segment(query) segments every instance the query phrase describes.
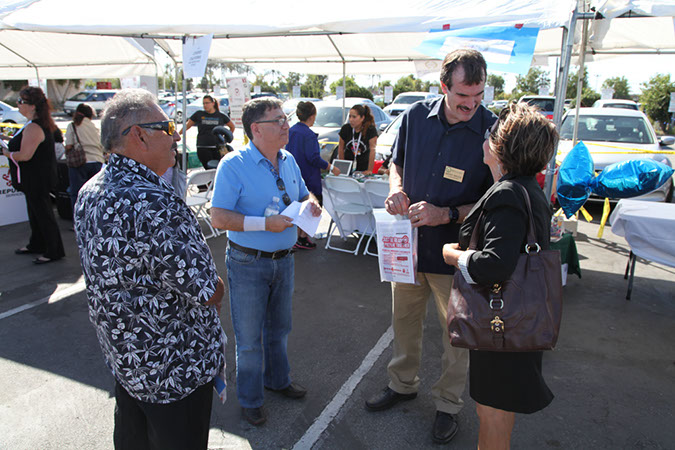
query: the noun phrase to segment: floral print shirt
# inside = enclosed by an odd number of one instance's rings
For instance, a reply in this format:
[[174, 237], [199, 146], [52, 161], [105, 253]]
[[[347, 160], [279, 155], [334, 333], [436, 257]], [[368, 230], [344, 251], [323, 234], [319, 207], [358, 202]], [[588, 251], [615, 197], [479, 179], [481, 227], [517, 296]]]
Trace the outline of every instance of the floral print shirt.
[[75, 209], [75, 227], [88, 296], [90, 321], [94, 324], [105, 360], [116, 379], [133, 398], [150, 403], [168, 403], [180, 400], [211, 380], [224, 367], [224, 345], [226, 339], [216, 307], [203, 305], [215, 293], [218, 277], [213, 258], [193, 213], [167, 183], [144, 165], [118, 154], [112, 154], [108, 165], [82, 187]]

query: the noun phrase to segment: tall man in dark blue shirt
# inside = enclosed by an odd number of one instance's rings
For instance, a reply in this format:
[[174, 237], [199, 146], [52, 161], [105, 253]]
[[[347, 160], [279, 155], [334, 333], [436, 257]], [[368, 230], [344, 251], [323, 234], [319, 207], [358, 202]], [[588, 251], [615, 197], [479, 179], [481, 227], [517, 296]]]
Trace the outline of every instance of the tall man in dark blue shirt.
[[[447, 308], [454, 269], [443, 262], [442, 248], [445, 243], [457, 242], [459, 225], [475, 203], [494, 182], [488, 167], [484, 164], [482, 147], [485, 133], [496, 120], [495, 115], [481, 105], [487, 73], [486, 61], [478, 51], [464, 49], [451, 52], [445, 57], [440, 80], [444, 97], [415, 103], [405, 112], [393, 149], [392, 166], [390, 172], [390, 193], [384, 205], [390, 214], [408, 215], [414, 227], [419, 228], [417, 285], [392, 282], [394, 345], [392, 359], [388, 367], [390, 383], [383, 391], [366, 402], [366, 409], [373, 411], [386, 410], [401, 401], [415, 399], [419, 385], [418, 373], [421, 355], [423, 323], [429, 296], [433, 293], [442, 329], [446, 328]], [[469, 351], [450, 346], [447, 332], [443, 332], [442, 374], [431, 390], [437, 410], [432, 433], [434, 443], [448, 443], [459, 429], [455, 417], [463, 405], [461, 397], [465, 387]]]

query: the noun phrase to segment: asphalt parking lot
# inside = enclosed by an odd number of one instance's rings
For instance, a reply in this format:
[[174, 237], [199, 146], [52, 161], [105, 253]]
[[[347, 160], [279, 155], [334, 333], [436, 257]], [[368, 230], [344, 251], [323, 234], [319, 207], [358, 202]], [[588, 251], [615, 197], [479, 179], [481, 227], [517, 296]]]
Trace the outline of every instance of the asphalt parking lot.
[[[305, 449], [386, 449], [437, 448], [430, 438], [434, 409], [429, 390], [440, 370], [441, 332], [433, 308], [429, 308], [425, 331], [421, 389], [417, 399], [380, 413], [365, 412], [364, 400], [386, 385], [386, 366], [391, 354], [389, 285], [379, 281], [376, 257], [347, 254], [319, 249], [296, 254], [296, 289], [294, 299], [294, 327], [289, 343], [293, 379], [309, 388], [304, 400], [292, 401], [273, 394], [265, 396], [269, 419], [265, 425], [256, 429], [242, 419], [234, 388], [234, 349], [229, 311], [226, 302], [220, 318], [231, 341], [227, 351], [228, 402], [214, 403], [209, 448], [214, 449]], [[625, 241], [606, 228], [603, 239], [597, 238], [597, 219], [592, 223], [580, 222], [577, 240], [583, 278], [571, 277], [565, 289], [564, 317], [558, 347], [544, 357], [545, 376], [556, 398], [548, 408], [537, 414], [517, 417], [512, 443], [514, 448], [541, 449], [674, 448], [675, 356], [672, 328], [675, 318], [675, 269], [638, 259], [632, 301], [625, 301], [626, 285], [623, 275], [629, 249]], [[4, 449], [112, 449], [113, 380], [105, 366], [87, 312], [77, 252], [69, 222], [59, 220], [68, 256], [62, 262], [37, 267], [25, 256], [15, 256], [12, 251], [27, 239], [27, 223], [1, 227], [0, 253], [5, 261], [0, 276], [0, 447]], [[477, 420], [473, 402], [465, 392], [465, 407], [458, 416], [460, 431], [448, 448], [476, 448]], [[225, 236], [208, 240], [220, 271], [224, 275]], [[599, 219], [600, 209], [591, 205], [590, 212]]]

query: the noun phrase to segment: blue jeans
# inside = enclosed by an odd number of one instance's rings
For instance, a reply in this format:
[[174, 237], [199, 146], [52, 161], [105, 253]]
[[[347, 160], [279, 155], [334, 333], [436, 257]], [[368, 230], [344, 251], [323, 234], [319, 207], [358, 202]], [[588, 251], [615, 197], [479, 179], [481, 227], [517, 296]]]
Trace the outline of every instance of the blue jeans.
[[294, 256], [290, 255], [276, 260], [249, 255], [228, 246], [226, 253], [231, 314], [236, 343], [237, 395], [242, 408], [256, 408], [262, 406], [264, 402], [263, 388], [283, 389], [290, 385], [290, 368], [287, 355], [287, 340], [292, 324], [292, 295], [294, 288]]
[[101, 170], [102, 163], [98, 162], [88, 162], [77, 168], [70, 167], [68, 168], [69, 180], [69, 185], [68, 192], [71, 199], [71, 204], [74, 209], [79, 191], [84, 184]]

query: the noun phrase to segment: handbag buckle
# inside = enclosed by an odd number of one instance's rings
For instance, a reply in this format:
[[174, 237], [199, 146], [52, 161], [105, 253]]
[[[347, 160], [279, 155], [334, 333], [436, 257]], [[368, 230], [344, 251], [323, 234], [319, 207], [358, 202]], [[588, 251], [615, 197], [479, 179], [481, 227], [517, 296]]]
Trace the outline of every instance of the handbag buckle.
[[538, 243], [534, 243], [533, 245], [527, 244], [525, 246], [525, 251], [528, 255], [529, 254], [531, 250], [535, 250], [536, 253], [539, 253], [541, 249], [541, 248]]
[[503, 333], [504, 329], [504, 323], [500, 318], [499, 316], [495, 316], [495, 318], [490, 322], [492, 331], [496, 333]]
[[[489, 305], [492, 310], [499, 310], [503, 309], [504, 303], [502, 299], [491, 299]], [[496, 308], [495, 306], [496, 305], [492, 303], [496, 303], [499, 302], [499, 304]]]

